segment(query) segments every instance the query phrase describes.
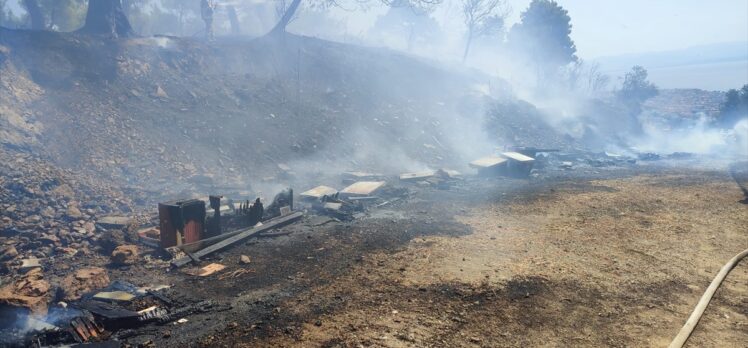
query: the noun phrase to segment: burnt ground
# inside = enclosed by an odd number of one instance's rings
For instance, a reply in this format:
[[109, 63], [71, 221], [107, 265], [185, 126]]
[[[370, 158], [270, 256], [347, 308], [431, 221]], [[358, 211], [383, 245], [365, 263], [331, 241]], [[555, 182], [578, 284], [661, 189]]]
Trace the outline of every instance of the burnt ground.
[[[142, 285], [171, 284], [168, 296], [187, 302], [213, 298], [221, 305], [215, 311], [187, 316], [188, 323], [146, 327], [123, 339], [130, 345], [181, 346], [323, 347], [640, 346], [666, 346], [685, 321], [696, 302], [724, 262], [748, 246], [748, 208], [734, 182], [725, 172], [645, 167], [585, 173], [571, 173], [528, 180], [471, 178], [446, 190], [409, 186], [407, 198], [368, 212], [366, 217], [345, 223], [309, 215], [303, 221], [280, 230], [288, 235], [253, 240], [203, 261], [224, 263], [226, 270], [202, 279], [169, 270], [167, 264], [153, 261], [128, 269], [112, 269], [109, 276]], [[689, 342], [692, 347], [740, 347], [748, 337], [748, 268], [740, 264], [723, 284]], [[238, 263], [241, 254], [252, 257], [249, 266]], [[229, 276], [243, 267], [249, 273]]]

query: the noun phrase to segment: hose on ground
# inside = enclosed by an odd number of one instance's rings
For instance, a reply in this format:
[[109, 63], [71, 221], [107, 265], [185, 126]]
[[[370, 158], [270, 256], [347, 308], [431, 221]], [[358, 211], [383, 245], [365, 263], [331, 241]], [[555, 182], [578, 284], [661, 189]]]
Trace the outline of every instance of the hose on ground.
[[748, 255], [748, 248], [734, 257], [726, 264], [725, 264], [702, 296], [691, 315], [676, 337], [673, 340], [669, 346], [669, 348], [681, 348], [690, 336], [700, 319], [714, 294], [728, 274], [740, 261]]

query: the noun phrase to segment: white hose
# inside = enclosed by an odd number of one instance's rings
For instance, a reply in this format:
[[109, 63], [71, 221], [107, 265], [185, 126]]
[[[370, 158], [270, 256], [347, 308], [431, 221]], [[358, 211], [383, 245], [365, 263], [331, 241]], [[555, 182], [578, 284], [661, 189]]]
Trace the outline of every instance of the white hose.
[[742, 259], [748, 256], [748, 248], [734, 257], [726, 264], [722, 268], [718, 274], [711, 283], [703, 295], [689, 318], [678, 334], [673, 340], [669, 346], [669, 348], [681, 348], [685, 343], [691, 334], [712, 298], [714, 294], [728, 274], [737, 264]]

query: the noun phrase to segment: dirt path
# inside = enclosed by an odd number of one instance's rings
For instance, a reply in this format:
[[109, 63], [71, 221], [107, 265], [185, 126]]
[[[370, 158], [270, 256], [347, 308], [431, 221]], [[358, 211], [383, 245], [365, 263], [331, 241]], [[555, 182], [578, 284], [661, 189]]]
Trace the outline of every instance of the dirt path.
[[[728, 176], [704, 173], [688, 173], [593, 181], [585, 184], [564, 183], [505, 203], [482, 203], [459, 212], [457, 220], [473, 228], [471, 234], [456, 237], [439, 234], [414, 238], [400, 252], [378, 251], [361, 257], [350, 270], [283, 303], [279, 309], [304, 322], [295, 332], [250, 339], [235, 338], [249, 346], [403, 347], [588, 346], [666, 346], [684, 322], [703, 291], [725, 261], [748, 246], [748, 207], [738, 203], [742, 196]], [[748, 339], [748, 267], [741, 263], [726, 280], [707, 311], [689, 344], [695, 347], [741, 347]]]

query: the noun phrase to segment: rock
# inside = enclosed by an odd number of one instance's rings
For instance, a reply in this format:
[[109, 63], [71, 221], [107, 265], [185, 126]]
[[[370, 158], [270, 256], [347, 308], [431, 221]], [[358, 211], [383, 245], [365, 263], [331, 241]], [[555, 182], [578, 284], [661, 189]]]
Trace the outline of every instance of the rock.
[[6, 286], [0, 289], [0, 317], [7, 318], [9, 313], [12, 315], [19, 315], [19, 312], [25, 312], [37, 315], [45, 315], [47, 312], [47, 305], [49, 298], [50, 285], [44, 278], [41, 269], [37, 268], [26, 273], [25, 276]]
[[251, 261], [250, 257], [245, 255], [241, 255], [240, 259], [240, 263], [243, 264], [250, 264], [251, 262]]
[[49, 206], [42, 210], [41, 215], [47, 218], [53, 218], [55, 215], [55, 209]]
[[15, 247], [13, 246], [5, 246], [7, 247], [0, 248], [0, 261], [7, 261], [14, 260], [17, 256], [18, 258], [18, 253]]
[[164, 98], [164, 99], [169, 97], [168, 95], [163, 89], [160, 85], [157, 85], [155, 90], [153, 96], [159, 98]]
[[82, 213], [81, 212], [76, 206], [72, 205], [70, 205], [67, 210], [67, 215], [70, 217], [74, 219], [77, 219], [82, 217]]
[[68, 302], [78, 300], [84, 294], [99, 289], [103, 288], [109, 285], [110, 281], [106, 270], [98, 267], [94, 267], [90, 268], [84, 268], [77, 271], [73, 274], [67, 276], [61, 283], [61, 287], [64, 291], [64, 295], [63, 300], [68, 301]]
[[111, 255], [111, 254], [118, 246], [127, 244], [125, 239], [125, 235], [123, 231], [115, 229], [111, 230], [108, 230], [102, 233], [100, 238], [98, 242], [101, 247], [105, 255], [107, 254]]
[[40, 268], [42, 267], [38, 258], [31, 258], [30, 259], [26, 259], [22, 260], [22, 263], [19, 269], [22, 272], [26, 272], [32, 269], [36, 268]]
[[41, 216], [37, 215], [32, 215], [23, 220], [28, 223], [37, 223], [41, 221]]
[[111, 263], [115, 265], [131, 265], [137, 263], [138, 259], [138, 250], [136, 245], [120, 245], [114, 249], [111, 255]]
[[120, 216], [104, 216], [96, 222], [103, 227], [107, 229], [123, 229], [127, 227], [131, 223], [132, 219], [128, 217]]
[[46, 234], [41, 236], [38, 240], [45, 244], [54, 245], [58, 245], [60, 244], [60, 240], [56, 235], [52, 234]]
[[55, 251], [59, 254], [70, 256], [73, 256], [77, 254], [78, 252], [77, 250], [72, 248], [66, 247], [57, 247], [56, 246]]

